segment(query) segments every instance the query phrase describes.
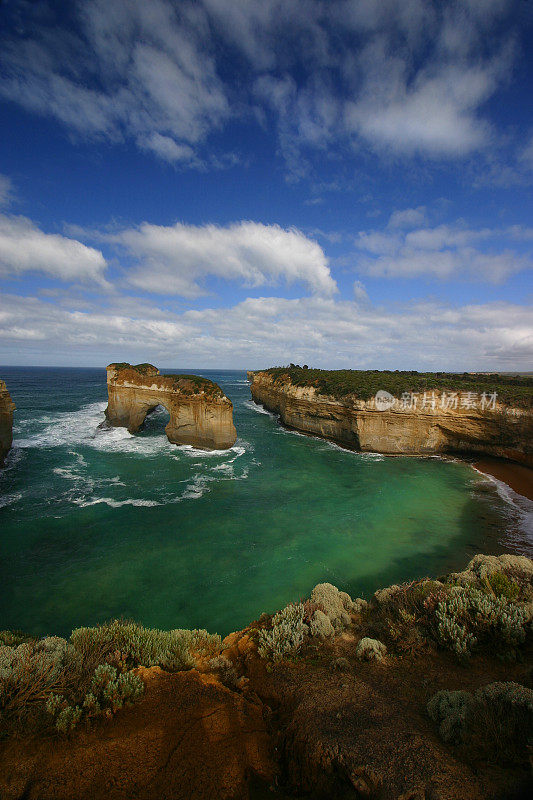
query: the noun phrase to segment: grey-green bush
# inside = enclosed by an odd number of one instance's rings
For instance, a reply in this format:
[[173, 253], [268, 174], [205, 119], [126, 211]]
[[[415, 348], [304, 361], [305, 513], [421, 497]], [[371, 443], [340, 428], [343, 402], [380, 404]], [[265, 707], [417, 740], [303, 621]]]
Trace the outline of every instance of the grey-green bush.
[[90, 690], [83, 699], [81, 706], [73, 706], [61, 695], [51, 695], [46, 704], [46, 710], [53, 718], [58, 732], [66, 734], [70, 733], [80, 721], [102, 715], [112, 715], [125, 706], [132, 705], [134, 701], [144, 693], [144, 685], [141, 679], [132, 672], [118, 674], [116, 668], [108, 664], [102, 664], [95, 669], [91, 684]]
[[356, 649], [356, 656], [359, 660], [370, 661], [375, 661], [382, 662], [385, 656], [386, 656], [387, 650], [386, 646], [378, 640], [367, 637], [363, 637], [358, 643]]
[[470, 750], [473, 755], [493, 759], [502, 763], [525, 763], [528, 759], [528, 745], [533, 737], [533, 690], [514, 682], [496, 682], [481, 687], [472, 694], [465, 691], [440, 691], [429, 700], [427, 707], [429, 716], [437, 724], [440, 736], [444, 741], [455, 744], [461, 744]]
[[527, 610], [503, 597], [497, 597], [473, 588], [454, 587], [450, 594], [441, 599], [438, 603], [435, 612], [437, 623], [437, 638], [442, 645], [452, 650], [461, 658], [469, 657], [474, 647], [484, 639], [501, 650], [512, 654], [518, 646], [524, 642], [526, 637], [526, 627], [529, 617]]
[[303, 643], [305, 635], [310, 631], [304, 621], [304, 605], [300, 603], [288, 604], [288, 606], [274, 615], [270, 629], [262, 629], [259, 634], [258, 652], [262, 657], [278, 661], [287, 656], [294, 655], [300, 648]]
[[439, 734], [445, 742], [458, 743], [462, 740], [473, 701], [472, 695], [465, 691], [455, 691], [441, 690], [430, 699], [427, 705], [428, 716], [438, 725]]
[[221, 637], [216, 634], [210, 634], [204, 630], [192, 630], [178, 629], [167, 631], [146, 628], [133, 622], [114, 621], [94, 628], [78, 628], [71, 633], [70, 642], [82, 653], [100, 650], [107, 655], [117, 652], [129, 666], [158, 666], [171, 671], [186, 669], [196, 666], [198, 657], [212, 655], [221, 648]]

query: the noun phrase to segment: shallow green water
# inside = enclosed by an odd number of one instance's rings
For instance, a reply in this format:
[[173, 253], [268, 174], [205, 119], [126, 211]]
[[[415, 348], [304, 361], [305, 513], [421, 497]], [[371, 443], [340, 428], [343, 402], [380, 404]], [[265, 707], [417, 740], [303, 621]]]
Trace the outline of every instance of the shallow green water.
[[134, 437], [122, 429], [98, 430], [106, 400], [105, 370], [0, 369], [17, 405], [14, 449], [0, 481], [0, 628], [19, 628], [35, 634], [68, 633], [74, 627], [122, 615], [161, 628], [202, 627], [224, 634], [307, 593], [318, 581], [329, 581], [355, 595], [368, 594], [381, 585], [461, 567], [475, 552], [532, 551], [527, 529], [531, 509], [511, 493], [502, 498], [500, 486], [476, 474], [468, 465], [435, 459], [393, 458], [348, 452], [326, 442], [292, 433], [280, 428], [275, 418], [252, 404], [244, 372], [200, 372], [219, 382], [234, 404], [234, 416], [239, 438], [232, 451], [211, 454], [169, 444], [164, 434], [167, 412], [153, 414], [143, 432]]

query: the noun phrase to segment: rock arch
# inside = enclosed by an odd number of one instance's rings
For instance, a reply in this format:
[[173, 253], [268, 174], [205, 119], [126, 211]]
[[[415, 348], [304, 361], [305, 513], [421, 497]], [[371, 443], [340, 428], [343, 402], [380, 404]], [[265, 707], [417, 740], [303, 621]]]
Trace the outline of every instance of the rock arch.
[[112, 363], [107, 368], [108, 406], [105, 413], [108, 423], [114, 426], [125, 427], [133, 434], [140, 429], [148, 413], [161, 404], [168, 412], [170, 418], [165, 430], [169, 441], [178, 444], [188, 444], [205, 449], [229, 449], [236, 441], [236, 431], [233, 423], [232, 404], [217, 384], [198, 376], [190, 375], [160, 375], [158, 369], [150, 364], [131, 365], [127, 363]]

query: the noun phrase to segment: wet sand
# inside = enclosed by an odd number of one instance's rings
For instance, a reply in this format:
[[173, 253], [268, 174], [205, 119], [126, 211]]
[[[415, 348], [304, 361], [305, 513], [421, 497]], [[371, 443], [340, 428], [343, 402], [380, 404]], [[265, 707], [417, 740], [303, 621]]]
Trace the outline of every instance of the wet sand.
[[479, 471], [489, 475], [501, 481], [507, 485], [517, 493], [533, 501], [533, 469], [523, 465], [503, 460], [486, 457], [472, 462], [473, 466]]

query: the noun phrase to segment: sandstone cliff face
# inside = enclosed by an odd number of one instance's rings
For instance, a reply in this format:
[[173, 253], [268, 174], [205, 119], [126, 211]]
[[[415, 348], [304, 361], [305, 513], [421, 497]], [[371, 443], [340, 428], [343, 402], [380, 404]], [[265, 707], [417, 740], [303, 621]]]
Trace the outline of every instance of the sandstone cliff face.
[[3, 466], [5, 457], [10, 449], [12, 444], [13, 411], [15, 410], [15, 405], [11, 398], [4, 381], [0, 379], [0, 467]]
[[330, 439], [351, 449], [389, 454], [426, 455], [440, 453], [480, 453], [508, 459], [533, 467], [533, 421], [531, 413], [525, 410], [497, 405], [494, 410], [469, 409], [463, 408], [442, 409], [438, 401], [434, 410], [396, 408], [382, 411], [378, 410], [373, 399], [362, 401], [352, 395], [338, 400], [332, 397], [318, 394], [314, 387], [295, 386], [290, 383], [276, 384], [268, 372], [248, 372], [253, 400], [278, 415], [283, 424], [300, 431]]
[[165, 431], [170, 442], [178, 444], [188, 444], [205, 449], [228, 449], [235, 443], [236, 435], [232, 414], [233, 408], [231, 401], [225, 396], [218, 386], [210, 381], [193, 376], [163, 375], [152, 365], [110, 364], [107, 368], [108, 406], [105, 413], [109, 424], [120, 427], [127, 427], [132, 434], [138, 431], [150, 411], [161, 405], [169, 411], [170, 419]]

